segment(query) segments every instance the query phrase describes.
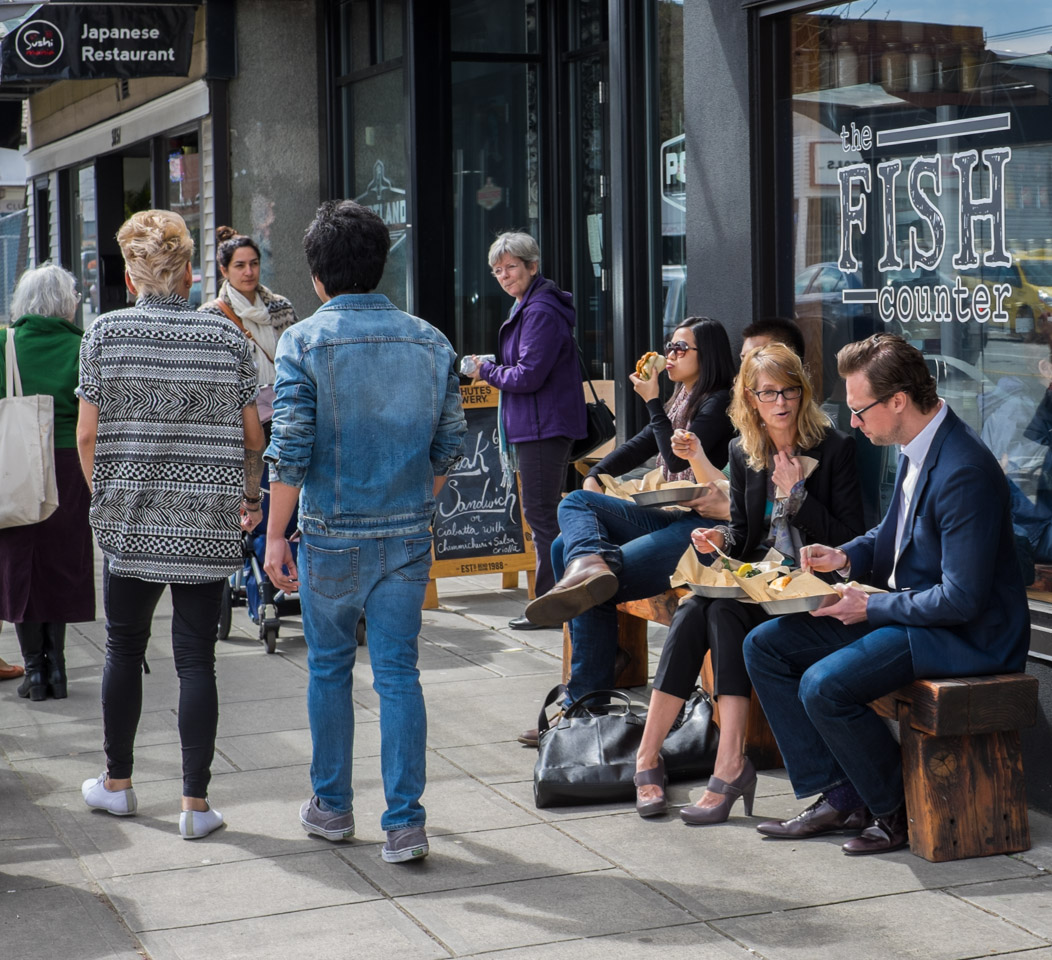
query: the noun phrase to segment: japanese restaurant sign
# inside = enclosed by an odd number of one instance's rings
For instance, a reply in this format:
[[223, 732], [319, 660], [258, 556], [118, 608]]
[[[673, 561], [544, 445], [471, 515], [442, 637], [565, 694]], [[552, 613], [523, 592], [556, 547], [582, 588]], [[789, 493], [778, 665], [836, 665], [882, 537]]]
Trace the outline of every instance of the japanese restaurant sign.
[[46, 3], [40, 5], [0, 41], [0, 82], [34, 82], [54, 80], [96, 78], [135, 78], [153, 76], [186, 76], [189, 72], [193, 42], [195, 9], [192, 5], [80, 3], [74, 4]]

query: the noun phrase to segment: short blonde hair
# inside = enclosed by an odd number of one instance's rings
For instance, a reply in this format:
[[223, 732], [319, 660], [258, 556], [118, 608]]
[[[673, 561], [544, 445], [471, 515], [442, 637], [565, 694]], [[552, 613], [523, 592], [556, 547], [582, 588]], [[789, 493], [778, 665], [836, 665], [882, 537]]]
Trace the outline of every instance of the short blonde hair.
[[797, 437], [797, 448], [802, 451], [814, 448], [823, 438], [831, 422], [815, 401], [810, 381], [797, 354], [784, 344], [774, 341], [750, 351], [744, 359], [734, 384], [729, 412], [730, 418], [740, 434], [740, 444], [750, 468], [758, 471], [767, 469], [773, 458], [774, 449], [758, 411], [749, 401], [747, 391], [756, 389], [762, 375], [766, 374], [771, 381], [787, 386], [800, 386], [802, 390], [796, 421]]
[[175, 212], [161, 210], [147, 210], [135, 214], [124, 223], [117, 234], [126, 269], [138, 293], [159, 296], [169, 296], [177, 293], [187, 263], [193, 259], [194, 245], [183, 218]]

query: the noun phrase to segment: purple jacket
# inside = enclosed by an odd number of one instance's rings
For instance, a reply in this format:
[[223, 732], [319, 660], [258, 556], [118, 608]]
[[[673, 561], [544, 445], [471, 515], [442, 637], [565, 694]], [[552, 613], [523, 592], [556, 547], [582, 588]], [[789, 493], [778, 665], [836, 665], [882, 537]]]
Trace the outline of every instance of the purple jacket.
[[586, 436], [586, 415], [579, 359], [573, 333], [575, 314], [571, 296], [538, 273], [514, 315], [501, 325], [498, 337], [498, 357], [502, 363], [482, 362], [480, 377], [502, 392], [502, 413], [507, 438], [510, 444], [562, 436], [577, 440]]

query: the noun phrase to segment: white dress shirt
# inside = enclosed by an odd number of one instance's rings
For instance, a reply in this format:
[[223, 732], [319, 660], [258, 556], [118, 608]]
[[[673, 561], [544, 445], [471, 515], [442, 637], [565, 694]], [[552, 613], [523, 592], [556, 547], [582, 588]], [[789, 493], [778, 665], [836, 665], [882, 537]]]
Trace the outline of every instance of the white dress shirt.
[[891, 589], [897, 589], [895, 574], [905, 524], [921, 470], [935, 435], [945, 418], [948, 408], [944, 400], [940, 399], [938, 411], [929, 423], [907, 444], [902, 447], [900, 452], [908, 458], [908, 465], [901, 489], [895, 540], [895, 562], [888, 582]]

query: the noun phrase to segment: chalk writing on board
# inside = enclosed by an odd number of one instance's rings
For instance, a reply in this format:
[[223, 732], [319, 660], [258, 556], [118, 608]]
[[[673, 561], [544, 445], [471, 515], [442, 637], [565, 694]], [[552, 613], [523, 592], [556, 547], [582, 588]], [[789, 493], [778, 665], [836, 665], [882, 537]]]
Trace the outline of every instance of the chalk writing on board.
[[514, 483], [506, 487], [502, 482], [496, 407], [465, 408], [468, 428], [462, 456], [453, 467], [438, 499], [434, 529], [435, 560], [524, 553], [525, 542], [518, 491]]

